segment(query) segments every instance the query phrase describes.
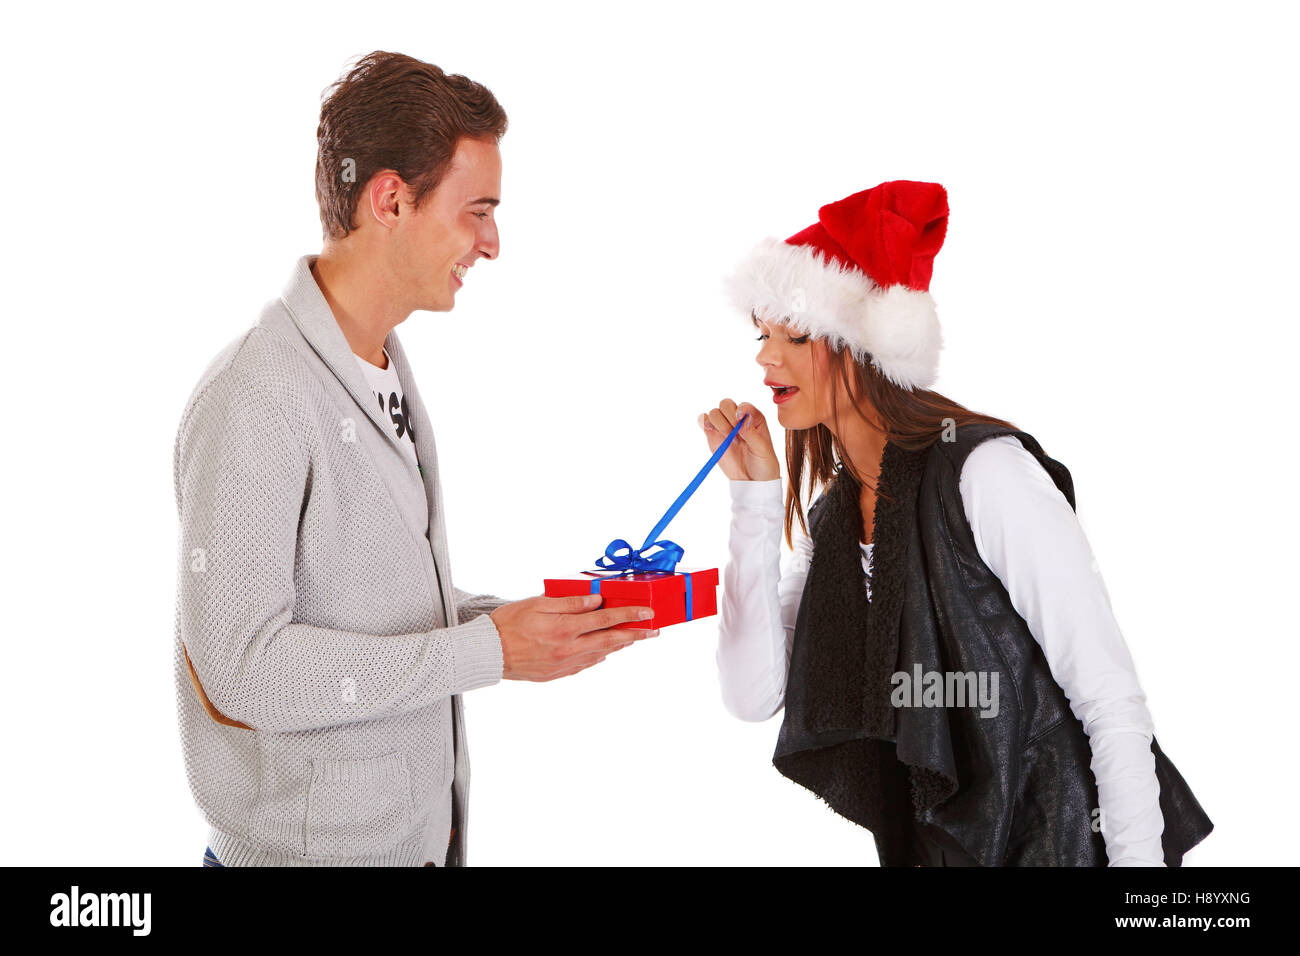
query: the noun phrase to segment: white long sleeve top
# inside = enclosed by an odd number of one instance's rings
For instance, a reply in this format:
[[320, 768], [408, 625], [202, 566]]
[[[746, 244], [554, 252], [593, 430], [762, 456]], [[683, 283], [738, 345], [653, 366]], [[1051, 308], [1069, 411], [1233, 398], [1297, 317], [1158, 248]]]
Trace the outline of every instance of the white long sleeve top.
[[[959, 490], [979, 555], [1006, 587], [1012, 603], [1042, 648], [1051, 671], [1088, 737], [1092, 754], [1091, 769], [1097, 781], [1101, 825], [1110, 866], [1164, 866], [1161, 839], [1164, 824], [1151, 744], [1154, 728], [1136, 672], [1090, 546], [1073, 508], [1035, 457], [1014, 436], [986, 440], [970, 453], [961, 472]], [[782, 479], [764, 481], [731, 480], [732, 512], [729, 561], [724, 571], [717, 662], [724, 704], [735, 717], [751, 721], [767, 720], [782, 708], [797, 613], [812, 556], [813, 542], [796, 523], [792, 531], [793, 551], [781, 548], [784, 513]], [[869, 599], [873, 544], [862, 545]]]

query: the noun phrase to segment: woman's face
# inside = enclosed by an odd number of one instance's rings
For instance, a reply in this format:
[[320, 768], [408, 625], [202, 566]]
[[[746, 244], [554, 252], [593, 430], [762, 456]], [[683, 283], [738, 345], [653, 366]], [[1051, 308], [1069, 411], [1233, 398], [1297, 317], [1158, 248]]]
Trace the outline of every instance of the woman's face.
[[[755, 359], [764, 371], [764, 382], [771, 388], [781, 426], [787, 430], [810, 429], [821, 423], [829, 423], [832, 415], [830, 388], [834, 387], [843, 392], [843, 384], [838, 377], [830, 374], [831, 358], [824, 344], [806, 335], [800, 335], [783, 323], [753, 317], [761, 346]], [[840, 395], [840, 406], [845, 407], [846, 396]]]

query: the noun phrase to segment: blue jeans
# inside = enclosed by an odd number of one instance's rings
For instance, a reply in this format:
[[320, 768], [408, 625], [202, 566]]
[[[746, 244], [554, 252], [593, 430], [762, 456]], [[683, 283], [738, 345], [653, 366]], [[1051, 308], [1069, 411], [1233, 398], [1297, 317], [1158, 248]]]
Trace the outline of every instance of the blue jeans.
[[[210, 847], [206, 847], [202, 865], [205, 867], [218, 867], [225, 868], [225, 865], [220, 862], [212, 851]], [[451, 854], [449, 845], [447, 865], [451, 864]], [[424, 864], [426, 866], [434, 866], [432, 862]]]

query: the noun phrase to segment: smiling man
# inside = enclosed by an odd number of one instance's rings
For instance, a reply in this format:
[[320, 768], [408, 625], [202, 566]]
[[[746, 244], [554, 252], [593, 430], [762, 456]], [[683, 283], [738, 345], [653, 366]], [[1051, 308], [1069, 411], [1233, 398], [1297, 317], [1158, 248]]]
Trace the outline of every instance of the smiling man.
[[223, 349], [204, 371], [183, 413], [174, 448], [174, 483], [180, 526], [175, 668], [180, 727], [190, 789], [210, 828], [206, 865], [461, 865], [465, 863], [469, 767], [461, 694], [506, 679], [545, 681], [575, 673], [655, 631], [614, 627], [651, 616], [648, 608], [599, 609], [600, 596], [517, 600], [463, 591], [452, 584], [437, 456], [430, 423], [395, 327], [416, 311], [450, 311], [470, 269], [500, 252], [496, 220], [506, 114], [486, 87], [407, 56], [377, 51], [364, 57], [328, 91], [319, 116], [316, 189], [324, 233], [323, 251], [299, 259], [281, 296], [267, 305], [258, 322]]

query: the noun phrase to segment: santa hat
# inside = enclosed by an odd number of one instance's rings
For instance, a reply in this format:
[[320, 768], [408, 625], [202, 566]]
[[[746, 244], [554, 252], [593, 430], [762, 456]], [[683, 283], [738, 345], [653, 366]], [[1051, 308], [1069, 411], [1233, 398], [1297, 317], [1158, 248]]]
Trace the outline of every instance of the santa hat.
[[837, 348], [849, 347], [860, 362], [872, 361], [889, 380], [906, 389], [926, 389], [936, 381], [942, 338], [934, 301], [928, 290], [935, 257], [944, 241], [949, 213], [946, 189], [937, 183], [892, 180], [821, 207], [816, 223], [783, 241], [770, 239], [760, 243], [727, 281], [732, 300], [747, 316], [753, 312], [760, 320], [787, 323], [795, 332], [826, 340]]

